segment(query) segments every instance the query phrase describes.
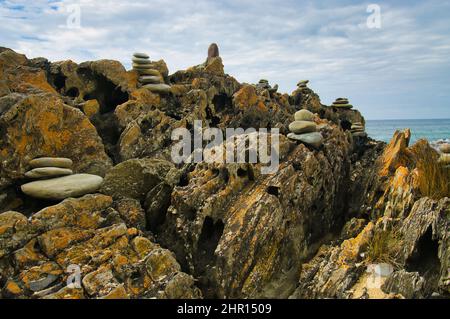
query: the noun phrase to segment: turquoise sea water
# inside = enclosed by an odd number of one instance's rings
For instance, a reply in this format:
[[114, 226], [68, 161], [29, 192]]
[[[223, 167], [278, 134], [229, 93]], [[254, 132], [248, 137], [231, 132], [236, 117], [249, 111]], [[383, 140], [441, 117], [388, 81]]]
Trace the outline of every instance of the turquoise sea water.
[[407, 128], [411, 129], [411, 140], [410, 145], [419, 139], [423, 138], [428, 140], [430, 142], [434, 142], [442, 140], [446, 140], [450, 142], [450, 119], [428, 119], [424, 120], [366, 120], [366, 130], [369, 136], [374, 139], [389, 142], [396, 130], [401, 130]]

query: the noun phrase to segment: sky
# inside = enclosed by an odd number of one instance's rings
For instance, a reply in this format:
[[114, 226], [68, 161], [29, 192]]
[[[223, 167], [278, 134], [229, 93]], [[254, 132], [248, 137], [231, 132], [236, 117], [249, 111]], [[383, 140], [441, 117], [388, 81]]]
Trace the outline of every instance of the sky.
[[11, 48], [32, 58], [42, 56], [52, 61], [71, 60], [79, 63], [87, 60], [110, 59], [119, 60], [129, 69], [132, 52], [147, 52], [152, 60], [165, 59], [171, 73], [205, 62], [209, 43], [217, 42], [226, 72], [241, 82], [256, 83], [263, 78], [268, 79], [272, 85], [279, 84], [280, 92], [291, 93], [299, 80], [310, 79], [310, 88], [320, 95], [323, 104], [330, 104], [338, 97], [348, 97], [353, 105], [368, 119], [397, 119], [450, 118], [450, 0], [402, 1], [336, 1], [230, 0], [199, 1], [185, 0], [141, 0], [127, 1], [119, 0], [0, 1], [0, 46]]

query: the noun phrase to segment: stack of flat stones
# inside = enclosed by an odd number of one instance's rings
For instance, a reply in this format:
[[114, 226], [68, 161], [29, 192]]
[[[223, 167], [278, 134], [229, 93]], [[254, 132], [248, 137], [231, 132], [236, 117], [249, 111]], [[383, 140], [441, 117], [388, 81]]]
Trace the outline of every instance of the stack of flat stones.
[[295, 121], [289, 124], [289, 128], [290, 132], [287, 136], [288, 138], [293, 140], [302, 142], [302, 143], [313, 147], [318, 148], [322, 145], [323, 141], [323, 137], [321, 133], [317, 131], [317, 126], [314, 120], [314, 114], [306, 109], [303, 109], [295, 113]]
[[339, 98], [334, 102], [333, 102], [332, 106], [339, 109], [352, 109], [353, 107], [353, 105], [349, 104], [349, 100], [346, 98]]
[[362, 123], [360, 122], [354, 122], [351, 127], [351, 132], [354, 137], [367, 137], [367, 132], [366, 134], [365, 129]]
[[277, 92], [279, 87], [277, 83], [273, 88], [269, 83], [269, 81], [265, 79], [261, 79], [257, 85], [256, 84], [257, 89], [263, 90], [266, 89], [268, 90], [270, 94], [273, 94]]
[[307, 85], [309, 82], [309, 80], [302, 80], [297, 83], [297, 87], [301, 90], [307, 89], [308, 88]]
[[441, 153], [442, 153], [440, 157], [439, 162], [443, 164], [448, 168], [450, 168], [450, 144], [446, 143], [441, 145], [440, 148]]
[[138, 80], [142, 87], [156, 93], [170, 93], [171, 89], [169, 85], [165, 84], [163, 77], [159, 71], [154, 68], [150, 60], [148, 55], [144, 53], [134, 53], [132, 58], [132, 62], [133, 70], [137, 71], [139, 75]]
[[36, 198], [48, 200], [60, 200], [71, 197], [77, 197], [96, 192], [100, 187], [103, 181], [102, 177], [96, 175], [86, 174], [73, 174], [72, 167], [73, 163], [71, 159], [55, 157], [44, 157], [31, 160], [29, 164], [32, 169], [24, 174], [28, 178], [34, 180], [21, 186], [22, 191], [27, 195]]

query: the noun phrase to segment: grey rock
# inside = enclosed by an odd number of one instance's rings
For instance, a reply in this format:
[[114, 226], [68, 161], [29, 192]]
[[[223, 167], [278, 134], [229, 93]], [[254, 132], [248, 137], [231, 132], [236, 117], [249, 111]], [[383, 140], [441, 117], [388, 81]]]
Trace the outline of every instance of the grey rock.
[[148, 76], [143, 76], [139, 77], [139, 82], [147, 84], [154, 84], [163, 83], [163, 81], [162, 77], [158, 76], [151, 76], [146, 75]]
[[313, 113], [305, 109], [303, 109], [295, 113], [294, 117], [296, 121], [314, 121], [315, 116], [314, 115]]
[[145, 59], [149, 59], [149, 55], [145, 54], [147, 53], [135, 52], [133, 55], [134, 57], [139, 58]]
[[22, 185], [21, 188], [24, 193], [32, 197], [43, 199], [56, 200], [60, 200], [71, 197], [78, 197], [87, 194], [96, 192], [100, 187], [103, 181], [102, 177], [96, 175], [84, 174], [77, 174], [46, 180], [36, 181]]
[[317, 127], [315, 123], [310, 121], [295, 121], [289, 124], [289, 130], [293, 133], [297, 134], [315, 132], [317, 129]]
[[30, 290], [34, 291], [32, 292], [37, 292], [41, 291], [45, 289], [58, 279], [58, 276], [51, 274], [47, 274], [47, 276], [41, 279], [34, 281], [30, 282]]
[[158, 70], [149, 68], [150, 69], [140, 69], [136, 70], [138, 71], [140, 75], [144, 75], [153, 76], [162, 77], [161, 73]]
[[404, 270], [400, 270], [393, 273], [386, 281], [381, 288], [385, 293], [391, 293], [400, 294], [406, 298], [409, 299], [423, 298], [425, 289], [426, 283], [425, 279], [416, 272], [411, 273]]
[[40, 168], [36, 168], [29, 171], [25, 173], [25, 176], [29, 178], [38, 178], [55, 177], [60, 176], [71, 175], [74, 173], [71, 169], [55, 167], [42, 167]]
[[317, 132], [312, 132], [314, 133], [308, 133], [300, 134], [290, 133], [286, 136], [290, 139], [294, 140], [299, 141], [308, 145], [310, 145], [316, 148], [318, 148], [322, 145], [323, 141], [323, 137], [321, 133]]
[[150, 90], [150, 91], [158, 93], [169, 93], [171, 92], [171, 88], [169, 85], [165, 84], [147, 84], [142, 87]]
[[37, 158], [30, 161], [29, 164], [32, 168], [57, 167], [62, 168], [71, 168], [73, 164], [72, 160], [68, 158], [50, 157], [43, 157], [41, 158]]
[[142, 64], [132, 63], [132, 65], [133, 69], [138, 70], [142, 70], [153, 69], [153, 66], [150, 64]]
[[133, 57], [132, 60], [132, 62], [138, 65], [146, 65], [151, 64], [151, 61], [147, 58], [141, 58]]

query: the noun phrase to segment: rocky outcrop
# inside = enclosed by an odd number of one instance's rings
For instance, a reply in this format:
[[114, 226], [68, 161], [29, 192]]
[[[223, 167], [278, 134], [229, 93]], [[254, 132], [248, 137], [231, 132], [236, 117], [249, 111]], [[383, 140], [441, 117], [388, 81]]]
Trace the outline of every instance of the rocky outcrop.
[[[30, 59], [9, 49], [0, 48], [0, 240], [0, 289], [2, 298], [197, 298], [202, 296], [228, 298], [421, 298], [449, 296], [449, 197], [444, 166], [438, 163], [439, 154], [423, 141], [409, 147], [410, 131], [396, 132], [388, 145], [370, 139], [365, 133], [365, 121], [362, 114], [341, 97], [331, 106], [324, 105], [305, 79], [292, 94], [283, 94], [265, 78], [255, 84], [241, 83], [226, 73], [217, 46], [212, 45], [205, 63], [170, 74], [164, 60], [148, 62], [145, 54], [134, 54], [137, 70], [126, 71], [118, 61], [104, 60], [77, 64], [71, 61], [51, 62], [43, 58]], [[279, 154], [279, 168], [269, 174], [263, 174], [264, 163], [172, 163], [172, 131], [184, 127], [192, 134], [208, 128], [217, 128], [224, 133], [227, 128], [279, 129], [273, 134], [248, 130], [218, 145], [215, 151], [246, 144], [246, 155], [253, 154], [252, 140], [279, 141], [279, 150], [270, 150]], [[52, 178], [71, 171], [77, 176], [91, 173], [105, 178], [98, 192], [78, 198], [63, 198], [85, 194], [72, 192], [58, 198], [34, 199], [26, 195], [28, 178]], [[170, 84], [170, 90], [162, 94], [138, 87], [142, 84]], [[299, 141], [287, 138], [290, 131], [303, 138]], [[72, 164], [60, 159], [48, 161], [48, 157], [71, 158]], [[54, 183], [55, 190], [61, 191], [62, 183]], [[202, 129], [195, 128], [195, 120], [201, 121]], [[32, 191], [42, 191], [42, 183]], [[86, 192], [97, 192], [98, 185]]]

